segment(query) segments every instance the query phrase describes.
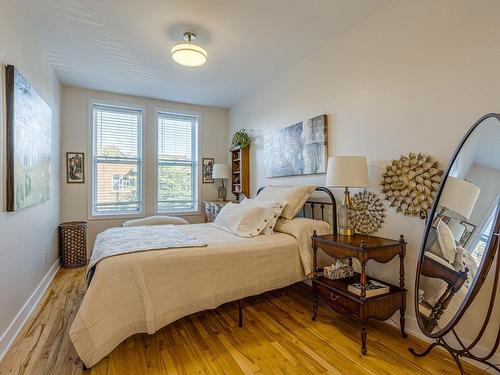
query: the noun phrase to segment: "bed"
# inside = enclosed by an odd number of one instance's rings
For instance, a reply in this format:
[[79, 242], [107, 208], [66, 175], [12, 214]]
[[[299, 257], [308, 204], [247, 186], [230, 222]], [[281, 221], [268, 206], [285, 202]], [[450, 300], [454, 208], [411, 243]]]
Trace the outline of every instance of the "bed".
[[[137, 333], [151, 333], [180, 318], [199, 311], [215, 308], [221, 304], [287, 286], [305, 279], [310, 272], [310, 259], [309, 246], [312, 227], [296, 235], [277, 232], [271, 235], [260, 235], [250, 238], [242, 238], [214, 227], [210, 224], [191, 224], [182, 226], [182, 232], [207, 243], [205, 247], [176, 248], [139, 252], [110, 257], [98, 263], [81, 305], [70, 330], [70, 337], [79, 355], [87, 368], [93, 366], [127, 338]], [[336, 228], [335, 201], [330, 191], [320, 187], [318, 191], [326, 194], [327, 202], [313, 198], [307, 201], [299, 215], [325, 220], [325, 208], [331, 208], [330, 223]]]

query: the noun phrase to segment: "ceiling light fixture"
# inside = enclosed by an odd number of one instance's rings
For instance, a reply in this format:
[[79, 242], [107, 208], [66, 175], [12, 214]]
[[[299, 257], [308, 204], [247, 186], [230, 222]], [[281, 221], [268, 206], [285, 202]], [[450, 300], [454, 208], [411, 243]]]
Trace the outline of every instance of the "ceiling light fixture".
[[192, 32], [184, 32], [184, 38], [187, 43], [181, 43], [177, 44], [172, 48], [171, 53], [172, 59], [178, 64], [191, 67], [195, 67], [203, 65], [207, 60], [207, 51], [203, 47], [192, 42], [197, 36]]

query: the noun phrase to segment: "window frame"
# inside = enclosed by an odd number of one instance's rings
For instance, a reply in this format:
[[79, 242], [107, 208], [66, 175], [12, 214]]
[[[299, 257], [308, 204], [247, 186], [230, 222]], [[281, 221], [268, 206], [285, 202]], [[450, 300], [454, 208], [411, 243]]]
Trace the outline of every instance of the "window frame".
[[[202, 154], [200, 141], [201, 113], [187, 110], [172, 110], [171, 108], [159, 107], [154, 107], [154, 122], [153, 126], [154, 132], [153, 136], [154, 142], [153, 170], [154, 184], [154, 212], [156, 215], [189, 216], [201, 215], [201, 187], [202, 189], [199, 167], [199, 162], [201, 154]], [[192, 141], [196, 147], [196, 159], [193, 163], [193, 169], [195, 173], [196, 179], [194, 186], [196, 189], [196, 201], [195, 208], [190, 211], [159, 211], [159, 204], [158, 196], [159, 190], [158, 157], [159, 129], [159, 118], [160, 114], [168, 114], [180, 116], [191, 116], [197, 118], [197, 123], [196, 130], [194, 133], [194, 138]]]
[[[483, 251], [483, 256], [485, 251], [487, 251], [487, 247], [490, 240], [493, 236], [491, 232], [494, 230], [495, 220], [495, 213], [497, 212], [498, 206], [500, 203], [500, 193], [497, 193], [495, 197], [490, 204], [486, 212], [486, 214], [475, 230], [472, 237], [470, 239], [470, 245], [472, 245], [469, 249], [466, 244], [466, 250], [471, 254], [475, 253], [476, 248], [481, 241], [481, 238], [485, 229], [486, 229], [489, 223], [491, 224], [490, 234], [485, 244], [485, 247]], [[492, 219], [490, 222], [490, 217]]]
[[[144, 171], [147, 166], [145, 156], [145, 129], [147, 126], [147, 117], [146, 106], [129, 102], [119, 102], [93, 98], [89, 98], [88, 103], [89, 141], [88, 154], [87, 163], [90, 163], [90, 168], [86, 168], [90, 173], [88, 193], [88, 220], [103, 220], [122, 219], [139, 218], [145, 216], [145, 208], [146, 204], [145, 197], [145, 175]], [[94, 153], [95, 149], [96, 131], [94, 120], [94, 106], [101, 106], [136, 111], [141, 111], [141, 122], [138, 136], [139, 154], [139, 162], [137, 166], [138, 174], [140, 181], [137, 187], [139, 190], [138, 194], [139, 202], [139, 210], [136, 212], [94, 213], [94, 200], [96, 189], [97, 177], [96, 179], [95, 157]]]

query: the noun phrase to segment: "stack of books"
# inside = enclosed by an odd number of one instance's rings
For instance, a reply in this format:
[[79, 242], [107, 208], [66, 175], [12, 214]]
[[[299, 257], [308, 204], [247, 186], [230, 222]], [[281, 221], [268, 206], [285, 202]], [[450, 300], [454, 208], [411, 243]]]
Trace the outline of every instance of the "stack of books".
[[[389, 293], [389, 286], [386, 285], [374, 280], [368, 279], [366, 285], [366, 298], [375, 296], [383, 294]], [[361, 283], [355, 283], [348, 285], [348, 291], [359, 296], [361, 295]]]

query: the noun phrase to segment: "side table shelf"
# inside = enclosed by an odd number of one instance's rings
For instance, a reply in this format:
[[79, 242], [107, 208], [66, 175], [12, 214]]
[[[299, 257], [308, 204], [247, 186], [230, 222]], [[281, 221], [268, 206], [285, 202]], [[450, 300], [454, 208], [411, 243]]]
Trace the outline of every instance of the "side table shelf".
[[[315, 233], [312, 238], [313, 246], [313, 264], [314, 276], [312, 281], [313, 303], [313, 314], [312, 319], [316, 320], [318, 312], [318, 301], [320, 297], [330, 308], [340, 313], [353, 315], [360, 321], [361, 345], [361, 354], [366, 354], [367, 323], [369, 319], [387, 320], [399, 309], [400, 317], [401, 335], [406, 338], [405, 327], [406, 289], [404, 283], [404, 260], [406, 249], [406, 243], [402, 235], [399, 241], [364, 235], [343, 236], [338, 234], [319, 236]], [[369, 278], [389, 286], [389, 292], [384, 294], [366, 298], [366, 264], [369, 258], [381, 263], [386, 263], [399, 255], [400, 265], [399, 269], [400, 273], [399, 286], [371, 277]], [[361, 264], [361, 273], [355, 273], [353, 277], [332, 280], [320, 274], [317, 262], [317, 251], [319, 247], [331, 257], [339, 259], [349, 259], [351, 264], [353, 258], [358, 259]], [[348, 291], [348, 286], [354, 283], [361, 283], [361, 296]]]

